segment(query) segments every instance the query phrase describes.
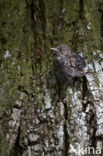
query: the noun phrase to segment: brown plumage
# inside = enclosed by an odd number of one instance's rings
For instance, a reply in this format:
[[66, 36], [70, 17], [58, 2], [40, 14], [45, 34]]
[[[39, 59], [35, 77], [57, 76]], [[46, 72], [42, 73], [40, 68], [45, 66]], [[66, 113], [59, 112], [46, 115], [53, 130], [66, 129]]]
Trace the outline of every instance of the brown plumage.
[[71, 50], [70, 48], [65, 45], [59, 45], [59, 46], [55, 48], [50, 48], [56, 52], [55, 61], [54, 60], [55, 64], [55, 67], [57, 79], [60, 81], [58, 82], [65, 83], [65, 82], [68, 83], [74, 78], [77, 77], [81, 77], [85, 75], [84, 71], [83, 70], [84, 67], [86, 67], [86, 63], [85, 59], [76, 53]]

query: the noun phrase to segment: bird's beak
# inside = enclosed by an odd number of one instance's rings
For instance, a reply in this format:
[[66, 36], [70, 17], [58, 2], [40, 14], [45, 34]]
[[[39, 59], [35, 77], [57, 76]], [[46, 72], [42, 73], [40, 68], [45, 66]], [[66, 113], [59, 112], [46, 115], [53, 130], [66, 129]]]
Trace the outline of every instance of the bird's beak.
[[52, 48], [50, 49], [58, 52], [58, 49], [56, 48]]

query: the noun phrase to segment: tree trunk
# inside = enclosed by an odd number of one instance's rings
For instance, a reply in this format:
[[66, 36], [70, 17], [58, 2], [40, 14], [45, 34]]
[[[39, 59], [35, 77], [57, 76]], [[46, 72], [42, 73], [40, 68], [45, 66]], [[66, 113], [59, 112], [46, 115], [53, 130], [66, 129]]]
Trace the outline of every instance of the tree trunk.
[[[97, 0], [42, 0], [1, 0], [0, 3], [0, 76], [0, 155], [3, 156], [70, 156], [75, 155], [79, 156], [86, 155], [102, 155], [103, 141], [103, 76], [103, 31], [102, 33], [103, 25], [103, 0]], [[63, 43], [66, 44], [72, 48], [75, 52], [80, 53], [87, 59], [87, 66], [85, 70], [86, 76], [74, 80], [72, 85], [68, 85], [66, 89], [58, 85], [55, 74], [54, 61], [54, 53], [49, 49]]]

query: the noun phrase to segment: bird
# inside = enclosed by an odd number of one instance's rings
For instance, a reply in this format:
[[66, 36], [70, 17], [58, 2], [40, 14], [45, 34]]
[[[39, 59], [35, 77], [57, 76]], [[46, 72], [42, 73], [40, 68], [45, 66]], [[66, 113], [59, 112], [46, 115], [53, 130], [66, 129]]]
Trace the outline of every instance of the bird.
[[87, 67], [86, 66], [86, 63], [85, 58], [74, 52], [73, 52], [71, 48], [64, 44], [63, 44], [61, 45], [60, 45], [55, 48], [51, 48], [51, 50], [55, 51], [55, 57], [54, 61], [56, 74], [57, 79], [59, 82], [59, 83], [63, 84], [67, 84], [71, 83], [72, 79], [77, 78], [75, 77], [79, 78], [85, 76], [85, 71], [84, 73], [83, 68]]

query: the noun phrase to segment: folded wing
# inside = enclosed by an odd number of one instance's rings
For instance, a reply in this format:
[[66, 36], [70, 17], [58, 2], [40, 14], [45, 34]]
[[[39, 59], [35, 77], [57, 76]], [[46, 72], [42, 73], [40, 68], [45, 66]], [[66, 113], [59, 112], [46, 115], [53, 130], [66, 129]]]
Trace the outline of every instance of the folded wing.
[[72, 53], [72, 54], [69, 59], [71, 63], [71, 66], [78, 69], [79, 70], [80, 69], [81, 70], [86, 67], [86, 63], [84, 58], [79, 55], [75, 53]]

